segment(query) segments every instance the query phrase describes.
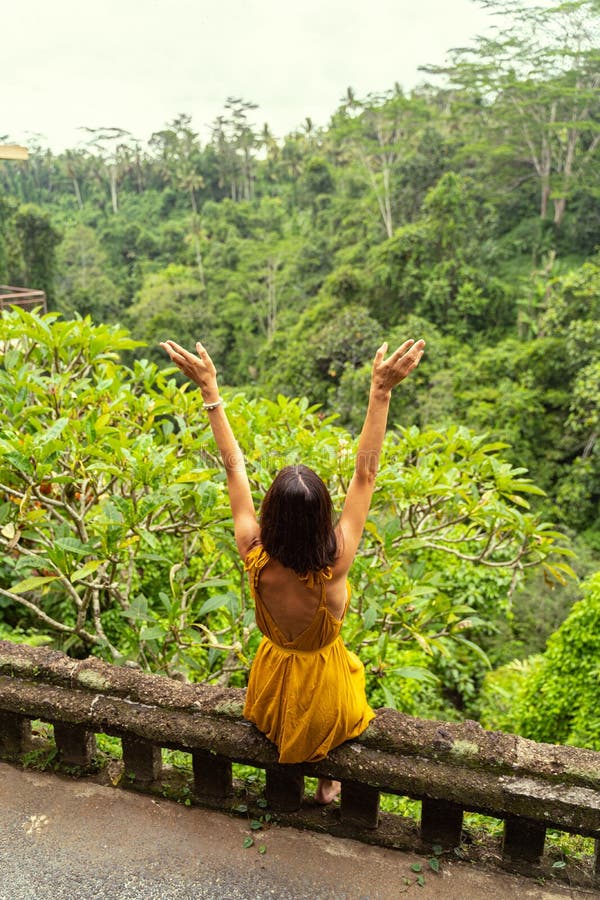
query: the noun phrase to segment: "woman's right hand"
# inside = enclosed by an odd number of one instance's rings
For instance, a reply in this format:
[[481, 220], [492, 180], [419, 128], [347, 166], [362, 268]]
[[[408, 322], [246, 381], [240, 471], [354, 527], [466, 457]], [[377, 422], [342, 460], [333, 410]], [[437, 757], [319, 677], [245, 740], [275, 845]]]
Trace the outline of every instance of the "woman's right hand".
[[168, 353], [171, 359], [185, 375], [197, 384], [200, 388], [205, 402], [210, 403], [216, 402], [219, 398], [216, 369], [208, 353], [199, 341], [196, 345], [197, 356], [171, 340], [159, 343], [161, 347]]
[[372, 369], [372, 389], [379, 394], [388, 395], [394, 387], [406, 378], [418, 365], [423, 355], [425, 344], [424, 340], [415, 341], [409, 338], [386, 359], [385, 356], [389, 347], [386, 342], [377, 350]]

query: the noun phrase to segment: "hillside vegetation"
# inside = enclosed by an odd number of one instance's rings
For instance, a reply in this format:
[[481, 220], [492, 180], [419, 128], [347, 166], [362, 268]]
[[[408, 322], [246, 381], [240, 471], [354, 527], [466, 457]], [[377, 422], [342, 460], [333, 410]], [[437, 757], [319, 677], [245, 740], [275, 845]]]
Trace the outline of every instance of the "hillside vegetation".
[[[580, 0], [537, 11], [509, 0], [485, 4], [512, 16], [504, 31], [454, 52], [445, 70], [426, 69], [424, 85], [407, 94], [398, 86], [362, 97], [349, 89], [324, 129], [309, 121], [280, 140], [257, 125], [257, 107], [243, 98], [229, 98], [206, 143], [201, 142], [189, 116], [181, 113], [143, 144], [121, 128], [87, 129], [87, 141], [59, 155], [34, 145], [28, 163], [0, 162], [0, 283], [43, 288], [52, 314], [44, 319], [13, 311], [0, 319], [3, 399], [0, 475], [0, 633], [27, 640], [49, 640], [76, 654], [92, 652], [195, 679], [243, 682], [257, 636], [228, 526], [222, 479], [197, 397], [178, 381], [157, 344], [168, 337], [191, 347], [200, 337], [217, 362], [234, 422], [249, 459], [257, 500], [280, 464], [300, 458], [323, 473], [339, 503], [350, 470], [353, 441], [364, 414], [372, 356], [380, 342], [425, 337], [428, 351], [419, 369], [392, 399], [391, 432], [372, 519], [353, 575], [354, 597], [345, 637], [366, 662], [371, 701], [426, 715], [473, 718], [542, 739], [598, 744], [598, 726], [576, 681], [600, 678], [592, 644], [578, 645], [583, 625], [597, 616], [600, 522], [599, 398], [600, 394], [600, 14], [592, 0]], [[548, 716], [528, 711], [533, 697], [546, 695]], [[560, 710], [580, 695], [584, 710], [565, 719]]]

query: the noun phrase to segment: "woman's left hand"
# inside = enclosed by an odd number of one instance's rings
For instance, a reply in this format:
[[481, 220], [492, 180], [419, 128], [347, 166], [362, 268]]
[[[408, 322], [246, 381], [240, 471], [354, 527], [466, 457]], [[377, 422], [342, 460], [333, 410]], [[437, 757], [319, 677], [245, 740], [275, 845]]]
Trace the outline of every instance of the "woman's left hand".
[[217, 380], [217, 372], [213, 362], [208, 353], [199, 341], [196, 345], [198, 356], [190, 352], [173, 341], [169, 340], [165, 342], [160, 342], [160, 346], [168, 353], [171, 359], [183, 373], [200, 387], [205, 403], [213, 403], [219, 399]]

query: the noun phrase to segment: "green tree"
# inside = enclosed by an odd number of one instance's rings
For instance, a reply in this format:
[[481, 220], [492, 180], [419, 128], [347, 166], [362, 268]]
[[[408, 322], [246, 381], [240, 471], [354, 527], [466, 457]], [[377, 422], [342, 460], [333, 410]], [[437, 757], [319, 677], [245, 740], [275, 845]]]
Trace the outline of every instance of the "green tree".
[[550, 638], [545, 652], [525, 682], [518, 706], [517, 730], [526, 737], [545, 742], [565, 743], [600, 750], [600, 714], [598, 706], [598, 697], [600, 689], [600, 573], [597, 573], [581, 586], [583, 595], [562, 625]]
[[76, 198], [78, 210], [82, 210], [84, 205], [84, 183], [90, 176], [91, 163], [90, 154], [82, 149], [78, 148], [73, 150], [69, 149], [62, 154], [61, 161], [63, 170], [66, 177], [71, 183]]
[[79, 223], [67, 228], [57, 253], [56, 307], [64, 315], [73, 316], [73, 314], [90, 315], [95, 322], [99, 323], [115, 321], [123, 310], [119, 291], [109, 276], [109, 265], [107, 255], [102, 247], [95, 231], [88, 226]]
[[171, 181], [177, 189], [185, 192], [189, 198], [192, 211], [191, 232], [199, 275], [204, 284], [204, 270], [201, 246], [201, 223], [197, 193], [204, 187], [204, 180], [201, 169], [201, 156], [198, 135], [191, 127], [191, 116], [180, 113], [165, 129], [153, 134], [150, 139], [150, 147], [157, 153], [160, 166], [167, 180]]
[[506, 284], [486, 271], [487, 257], [493, 256], [493, 247], [486, 243], [485, 236], [489, 211], [478, 204], [477, 190], [472, 180], [453, 172], [446, 172], [424, 198], [422, 217], [414, 223], [398, 228], [391, 238], [370, 250], [367, 260], [369, 305], [372, 312], [380, 321], [394, 325], [410, 313], [423, 316], [439, 328], [459, 338], [469, 338], [475, 333], [486, 333], [491, 337], [502, 333], [514, 320], [514, 303]]
[[97, 177], [101, 180], [107, 179], [111, 202], [112, 212], [116, 215], [119, 210], [119, 185], [120, 181], [130, 165], [130, 152], [136, 141], [127, 130], [116, 127], [109, 127], [93, 128], [85, 127], [84, 130], [91, 136], [87, 144], [97, 151]]
[[394, 232], [396, 196], [394, 181], [399, 162], [408, 158], [414, 151], [430, 113], [426, 106], [418, 100], [405, 97], [397, 85], [394, 90], [381, 94], [369, 94], [365, 99], [359, 99], [350, 88], [345, 100], [337, 114], [334, 133], [336, 140], [340, 142], [343, 151], [356, 162], [371, 187], [387, 237], [391, 238]]
[[[236, 554], [223, 476], [215, 454], [200, 394], [145, 360], [130, 368], [119, 363], [118, 355], [136, 344], [119, 327], [93, 326], [88, 319], [62, 323], [53, 315], [37, 317], [18, 310], [0, 318], [2, 409], [0, 452], [0, 545], [4, 551], [0, 579], [1, 615], [9, 625], [41, 629], [64, 648], [138, 661], [146, 667], [196, 678], [244, 679], [250, 653], [260, 637], [252, 623], [242, 563]], [[348, 640], [355, 649], [364, 648], [392, 697], [396, 673], [392, 649], [405, 644], [421, 652], [422, 664], [457, 647], [477, 651], [467, 636], [478, 620], [451, 573], [456, 565], [500, 573], [516, 584], [524, 570], [542, 565], [550, 578], [568, 575], [553, 531], [529, 511], [526, 497], [539, 490], [497, 455], [498, 448], [462, 429], [426, 433], [414, 428], [390, 434], [384, 451], [376, 500], [353, 576], [355, 593], [346, 627]], [[249, 401], [242, 395], [228, 395], [229, 414], [248, 463], [250, 482], [258, 500], [281, 465], [302, 460], [318, 470], [329, 485], [339, 507], [354, 466], [353, 439], [345, 430], [314, 414], [305, 400]]]
[[53, 223], [49, 212], [33, 204], [26, 204], [18, 208], [14, 218], [14, 225], [19, 240], [22, 264], [22, 268], [18, 275], [20, 284], [45, 291], [49, 301], [52, 302], [54, 295], [54, 283], [56, 267], [56, 248], [61, 239], [61, 235]]
[[487, 153], [496, 169], [504, 169], [504, 162], [510, 162], [515, 187], [523, 181], [515, 173], [524, 168], [537, 181], [540, 217], [545, 220], [552, 203], [554, 224], [558, 227], [562, 224], [568, 199], [584, 177], [589, 179], [596, 170], [600, 137], [598, 118], [600, 111], [598, 35], [600, 20], [597, 4], [592, 0], [579, 0], [533, 7], [522, 0], [479, 0], [484, 8], [508, 21], [493, 38], [479, 37], [474, 46], [453, 51], [451, 65], [422, 67], [429, 73], [445, 75], [460, 92], [457, 102], [470, 105], [474, 139], [470, 149], [477, 154]]
[[257, 109], [257, 105], [242, 98], [228, 97], [225, 104], [226, 113], [217, 117], [212, 127], [212, 143], [218, 162], [220, 186], [228, 185], [230, 196], [233, 201], [253, 199], [254, 194], [255, 168], [255, 155], [260, 143], [259, 136], [247, 115]]
[[128, 319], [131, 324], [133, 336], [150, 345], [146, 355], [157, 361], [163, 358], [158, 342], [165, 339], [166, 334], [177, 333], [179, 341], [193, 347], [200, 336], [208, 343], [217, 337], [214, 332], [214, 318], [206, 300], [204, 288], [195, 271], [182, 265], [172, 264], [157, 272], [147, 275], [135, 302], [128, 311]]

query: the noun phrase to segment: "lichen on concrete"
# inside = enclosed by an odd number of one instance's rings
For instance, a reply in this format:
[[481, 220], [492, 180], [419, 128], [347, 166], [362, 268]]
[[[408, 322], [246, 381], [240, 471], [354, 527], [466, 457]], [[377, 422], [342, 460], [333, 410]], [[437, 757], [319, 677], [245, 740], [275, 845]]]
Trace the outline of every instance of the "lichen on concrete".
[[109, 690], [111, 686], [109, 681], [104, 678], [98, 673], [90, 668], [81, 670], [77, 675], [76, 679], [79, 684], [88, 689], [95, 691], [100, 691]]
[[214, 706], [214, 712], [218, 715], [237, 717], [242, 717], [243, 713], [243, 702], [236, 700], [224, 700]]
[[461, 758], [469, 757], [470, 758], [476, 758], [479, 754], [479, 748], [477, 744], [473, 742], [465, 740], [455, 740], [450, 749], [451, 755]]

